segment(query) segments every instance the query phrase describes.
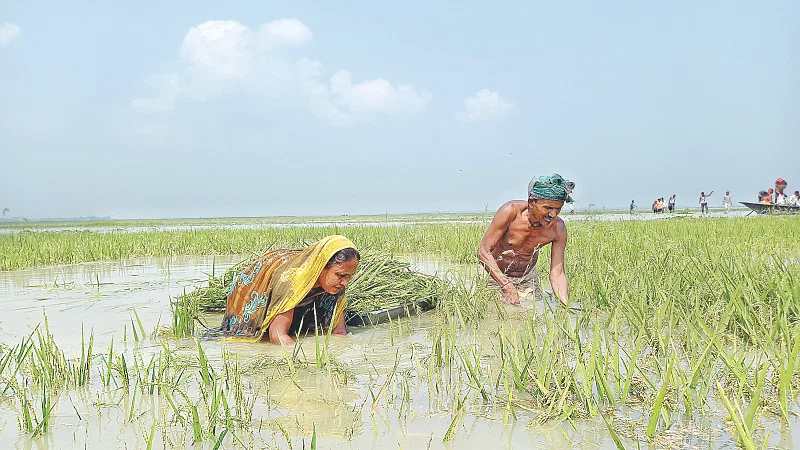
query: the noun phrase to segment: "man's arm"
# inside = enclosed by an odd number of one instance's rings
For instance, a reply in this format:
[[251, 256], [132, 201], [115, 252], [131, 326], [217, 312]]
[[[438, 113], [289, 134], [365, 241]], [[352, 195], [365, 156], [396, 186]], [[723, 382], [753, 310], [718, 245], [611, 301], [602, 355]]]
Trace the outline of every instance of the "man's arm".
[[505, 301], [514, 304], [519, 304], [520, 302], [516, 289], [509, 279], [501, 270], [491, 252], [492, 248], [497, 246], [507, 230], [509, 225], [513, 220], [516, 215], [510, 202], [509, 202], [500, 207], [486, 231], [480, 243], [478, 251], [478, 258], [485, 269], [494, 280], [500, 285]]
[[549, 278], [552, 287], [555, 294], [566, 307], [569, 302], [569, 294], [568, 283], [564, 268], [564, 258], [567, 241], [567, 232], [563, 222], [558, 224], [559, 229], [557, 235], [556, 240], [553, 241], [551, 251], [551, 265]]

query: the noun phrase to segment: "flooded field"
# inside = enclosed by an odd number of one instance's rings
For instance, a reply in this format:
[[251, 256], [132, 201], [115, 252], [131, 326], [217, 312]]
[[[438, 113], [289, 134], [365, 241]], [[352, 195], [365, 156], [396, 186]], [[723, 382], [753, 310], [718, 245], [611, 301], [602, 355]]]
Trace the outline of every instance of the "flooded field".
[[[800, 332], [795, 320], [800, 309], [798, 247], [770, 248], [771, 237], [795, 233], [795, 219], [679, 219], [666, 221], [577, 221], [571, 225], [567, 259], [573, 303], [568, 311], [549, 300], [504, 306], [471, 261], [482, 227], [455, 223], [412, 227], [396, 234], [381, 228], [353, 228], [356, 240], [380, 249], [403, 249], [414, 269], [446, 278], [452, 286], [434, 311], [370, 327], [352, 328], [348, 337], [307, 336], [294, 348], [226, 341], [205, 330], [190, 338], [175, 338], [171, 301], [250, 255], [146, 257], [0, 271], [0, 295], [6, 312], [0, 318], [0, 448], [299, 448], [667, 448], [791, 448], [800, 435], [798, 412]], [[243, 237], [272, 243], [311, 239], [318, 230], [309, 228], [259, 236], [248, 230], [229, 235], [171, 233], [114, 235], [57, 233], [24, 244], [17, 256], [25, 266], [31, 254], [51, 254], [70, 244], [83, 251], [96, 251], [87, 241], [97, 239], [99, 251], [85, 256], [116, 254], [133, 244], [157, 253], [168, 243], [192, 239], [207, 247], [245, 248], [229, 245]], [[222, 319], [218, 313], [199, 317], [212, 330]], [[540, 259], [540, 272], [546, 284], [549, 254]], [[659, 247], [650, 246], [652, 234], [661, 236]]]
[[[64, 354], [78, 359], [90, 335], [94, 335], [89, 378], [84, 386], [64, 388], [48, 400], [51, 407], [46, 433], [27, 433], [22, 429], [23, 413], [10, 390], [0, 404], [0, 441], [4, 448], [218, 448], [247, 447], [310, 448], [312, 434], [318, 448], [456, 448], [485, 446], [495, 448], [617, 448], [603, 418], [614, 422], [627, 448], [735, 448], [723, 420], [727, 414], [722, 406], [692, 420], [681, 418], [653, 442], [637, 434], [632, 427], [645, 420], [646, 412], [635, 406], [620, 406], [603, 411], [603, 417], [541, 420], [543, 411], [469, 393], [469, 381], [443, 367], [432, 374], [432, 329], [438, 322], [434, 312], [378, 326], [352, 329], [349, 337], [331, 339], [322, 365], [313, 335], [295, 349], [282, 349], [272, 345], [223, 342], [208, 336], [199, 340], [204, 355], [199, 357], [196, 340], [169, 338], [170, 298], [200, 284], [210, 274], [241, 260], [237, 258], [180, 258], [166, 259], [154, 258], [0, 272], [0, 294], [6, 310], [0, 321], [0, 342], [11, 345], [24, 341], [47, 312], [49, 332]], [[553, 305], [528, 303], [521, 308], [505, 307], [503, 314], [488, 315], [470, 332], [458, 335], [459, 345], [477, 348], [484, 371], [501, 373], [497, 338], [498, 328], [524, 328], [532, 313], [547, 311]], [[800, 432], [800, 422], [792, 415], [792, 426], [782, 426], [778, 419], [763, 422], [763, 431], [771, 432], [770, 448], [790, 448]], [[155, 378], [155, 361], [171, 358], [181, 381], [148, 383], [148, 376]], [[471, 268], [419, 257], [412, 259], [417, 269], [438, 273]], [[20, 385], [27, 390], [35, 420], [41, 420], [42, 387]], [[227, 396], [228, 419], [238, 423], [225, 427], [225, 414], [213, 415], [214, 396]], [[130, 366], [127, 381], [121, 370], [107, 369], [109, 352], [117, 365], [122, 355]], [[217, 380], [204, 382], [203, 356]], [[203, 318], [212, 328], [219, 323], [221, 315], [208, 315]], [[202, 429], [197, 440], [192, 426], [194, 413]]]
[[[173, 232], [178, 231], [223, 230], [248, 230], [293, 228], [370, 227], [401, 227], [413, 225], [436, 224], [489, 224], [493, 214], [429, 214], [411, 215], [363, 216], [332, 218], [288, 218], [279, 221], [269, 218], [253, 218], [237, 220], [195, 219], [120, 221], [54, 222], [0, 222], [0, 234], [12, 234], [25, 231], [40, 232], [90, 231], [98, 233], [135, 233], [159, 231]], [[732, 218], [745, 216], [750, 212], [746, 210], [733, 210], [729, 213], [713, 212], [704, 216], [698, 212], [685, 212], [673, 214], [654, 214], [644, 211], [637, 211], [633, 214], [620, 212], [584, 211], [564, 215], [564, 221], [610, 221], [633, 220], [658, 220], [682, 217], [728, 217]]]
[[[48, 330], [66, 355], [81, 353], [81, 344], [94, 334], [94, 361], [89, 385], [60, 393], [52, 401], [48, 433], [34, 438], [19, 430], [20, 412], [8, 397], [0, 410], [0, 443], [15, 448], [145, 448], [154, 422], [157, 426], [152, 448], [191, 448], [192, 436], [186, 436], [187, 428], [177, 419], [164, 417], [175, 412], [156, 395], [135, 399], [134, 386], [103, 385], [104, 356], [113, 338], [116, 354], [146, 360], [168, 349], [178, 357], [197, 357], [196, 341], [159, 338], [159, 330], [166, 327], [170, 316], [169, 299], [201, 283], [210, 274], [236, 262], [241, 258], [179, 258], [171, 260], [149, 259], [87, 264], [0, 273], [0, 293], [6, 312], [0, 322], [0, 341], [8, 344], [23, 341], [48, 313]], [[319, 448], [441, 448], [443, 438], [453, 421], [452, 413], [429, 390], [421, 366], [430, 353], [428, 334], [434, 317], [425, 314], [398, 322], [374, 327], [353, 328], [350, 336], [330, 341], [331, 368], [315, 368], [313, 337], [306, 339], [292, 369], [283, 350], [266, 344], [223, 343], [213, 339], [200, 340], [209, 362], [220, 374], [223, 357], [238, 360], [242, 366], [257, 366], [242, 379], [250, 405], [251, 434], [222, 439], [223, 449], [240, 440], [257, 446], [301, 447], [315, 429]], [[532, 416], [521, 410], [513, 420], [488, 404], [466, 412], [448, 446], [473, 445], [496, 445], [499, 439], [507, 449], [517, 445], [571, 448], [578, 442], [586, 448], [604, 448], [609, 441], [602, 422], [583, 423], [578, 430], [566, 424], [533, 429], [524, 427]], [[437, 260], [422, 263], [427, 270], [440, 270]], [[221, 321], [221, 314], [205, 317], [211, 327]], [[148, 337], [132, 337], [140, 322]], [[398, 373], [406, 374], [400, 387]], [[189, 386], [194, 375], [186, 375]]]

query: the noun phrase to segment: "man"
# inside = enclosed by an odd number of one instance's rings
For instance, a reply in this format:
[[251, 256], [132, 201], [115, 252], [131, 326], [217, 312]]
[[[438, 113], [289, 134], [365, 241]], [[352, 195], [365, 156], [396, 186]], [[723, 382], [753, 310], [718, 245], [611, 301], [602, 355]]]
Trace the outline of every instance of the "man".
[[800, 191], [796, 190], [793, 195], [789, 198], [789, 206], [797, 207], [800, 206]]
[[537, 176], [532, 179], [528, 188], [528, 201], [513, 200], [500, 207], [482, 238], [478, 251], [479, 259], [491, 278], [490, 284], [495, 284], [500, 290], [504, 299], [509, 304], [520, 305], [520, 289], [526, 295], [532, 288], [538, 300], [541, 296], [536, 267], [540, 248], [552, 243], [550, 273], [549, 277], [554, 293], [565, 306], [569, 300], [567, 277], [564, 271], [564, 256], [567, 240], [567, 232], [564, 222], [558, 216], [565, 202], [572, 203], [570, 195], [575, 183], [563, 179], [558, 173], [550, 176]]
[[732, 204], [732, 202], [729, 189], [728, 191], [727, 189], [726, 192], [722, 200], [723, 205], [725, 214], [728, 214], [730, 208]]
[[630, 207], [629, 206], [630, 214], [633, 214], [633, 212], [636, 206], [634, 200], [631, 200]]

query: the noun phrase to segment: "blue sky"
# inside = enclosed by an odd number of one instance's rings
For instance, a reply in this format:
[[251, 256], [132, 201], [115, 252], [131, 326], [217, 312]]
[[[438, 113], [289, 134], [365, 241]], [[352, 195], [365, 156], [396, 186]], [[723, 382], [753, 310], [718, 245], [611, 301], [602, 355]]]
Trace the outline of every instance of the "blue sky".
[[9, 215], [32, 218], [96, 215], [116, 218], [299, 215], [494, 210], [508, 199], [522, 198], [532, 175], [557, 172], [576, 181], [577, 206], [626, 207], [632, 197], [645, 206], [657, 197], [678, 194], [678, 207], [696, 206], [698, 192], [731, 190], [735, 200], [751, 200], [779, 176], [788, 180], [790, 190], [799, 189], [800, 90], [800, 2], [759, 2], [546, 2], [254, 2], [139, 2], [135, 4], [0, 1], [0, 207], [10, 208]]

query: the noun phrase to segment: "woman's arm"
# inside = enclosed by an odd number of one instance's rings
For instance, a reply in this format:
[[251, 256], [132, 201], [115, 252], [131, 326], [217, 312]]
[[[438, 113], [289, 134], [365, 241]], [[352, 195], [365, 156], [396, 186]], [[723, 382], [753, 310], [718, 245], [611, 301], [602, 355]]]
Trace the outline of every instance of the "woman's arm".
[[347, 335], [347, 331], [344, 318], [344, 314], [343, 313], [338, 322], [335, 326], [332, 332], [332, 334], [339, 335], [343, 335], [341, 336]]
[[295, 340], [288, 335], [288, 331], [291, 325], [293, 318], [294, 309], [291, 309], [283, 313], [277, 315], [270, 324], [268, 332], [269, 334], [269, 340], [272, 344], [295, 345]]

